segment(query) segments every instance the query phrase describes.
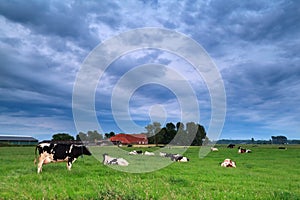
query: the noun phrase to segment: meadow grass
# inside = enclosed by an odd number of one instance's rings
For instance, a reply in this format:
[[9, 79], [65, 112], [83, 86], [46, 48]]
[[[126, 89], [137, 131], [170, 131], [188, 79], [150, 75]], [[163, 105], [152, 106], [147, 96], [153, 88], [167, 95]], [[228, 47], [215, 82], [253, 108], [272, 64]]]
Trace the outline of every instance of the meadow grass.
[[[0, 199], [290, 199], [300, 199], [300, 146], [288, 146], [288, 150], [280, 150], [275, 144], [255, 147], [250, 146], [252, 154], [238, 154], [236, 148], [228, 149], [224, 146], [217, 146], [220, 152], [212, 152], [203, 158], [199, 159], [199, 147], [191, 147], [183, 154], [191, 159], [189, 163], [172, 163], [166, 167], [147, 173], [130, 173], [113, 169], [118, 167], [122, 170], [121, 166], [108, 167], [101, 164], [101, 155], [104, 151], [110, 153], [115, 153], [119, 156], [125, 156], [130, 162], [130, 166], [133, 171], [145, 162], [144, 167], [151, 167], [159, 161], [164, 162], [166, 158], [162, 158], [158, 156], [148, 157], [138, 154], [134, 159], [123, 152], [115, 151], [115, 147], [102, 148], [98, 147], [90, 147], [98, 159], [92, 156], [80, 157], [74, 164], [71, 171], [67, 171], [64, 163], [55, 163], [44, 166], [42, 174], [37, 174], [37, 170], [33, 163], [34, 157], [34, 147], [0, 147]], [[226, 158], [230, 158], [236, 162], [238, 168], [223, 168], [218, 164]], [[154, 148], [138, 148], [143, 150], [152, 151], [159, 150]], [[178, 152], [179, 148], [165, 149], [174, 153]], [[137, 148], [123, 148], [123, 150], [129, 151]]]

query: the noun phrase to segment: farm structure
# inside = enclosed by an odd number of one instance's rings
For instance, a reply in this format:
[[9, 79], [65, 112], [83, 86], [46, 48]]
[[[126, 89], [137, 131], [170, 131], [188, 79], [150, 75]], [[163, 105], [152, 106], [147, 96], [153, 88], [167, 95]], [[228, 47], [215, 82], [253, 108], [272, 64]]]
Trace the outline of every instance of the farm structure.
[[30, 136], [25, 136], [9, 135], [0, 135], [0, 144], [5, 145], [36, 145], [38, 142], [38, 140]]
[[115, 144], [122, 144], [126, 145], [131, 144], [148, 144], [148, 140], [146, 135], [144, 134], [125, 134], [121, 133], [123, 134], [118, 134], [110, 138], [110, 141]]

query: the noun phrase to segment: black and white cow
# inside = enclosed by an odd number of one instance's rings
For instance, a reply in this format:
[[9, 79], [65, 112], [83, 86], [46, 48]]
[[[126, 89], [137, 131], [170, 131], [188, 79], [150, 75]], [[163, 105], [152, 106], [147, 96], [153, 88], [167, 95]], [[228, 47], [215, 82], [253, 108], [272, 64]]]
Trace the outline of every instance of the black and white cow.
[[249, 149], [242, 148], [240, 145], [238, 148], [238, 153], [250, 153], [253, 152]]
[[184, 156], [176, 156], [178, 157], [174, 157], [173, 160], [171, 157], [171, 160], [178, 162], [189, 162], [189, 158], [188, 158]]
[[[36, 147], [35, 153], [37, 153], [37, 149], [39, 151], [38, 164], [37, 173], [38, 173], [42, 172], [42, 168], [43, 164], [48, 164], [54, 162], [67, 162], [67, 170], [71, 170], [72, 165], [80, 155], [92, 155], [91, 153], [84, 145], [80, 144], [71, 144], [73, 143], [68, 144], [64, 143], [48, 142], [40, 142]], [[34, 162], [36, 163], [36, 158]]]
[[159, 155], [162, 157], [166, 157], [167, 153], [163, 152], [159, 152]]
[[105, 165], [114, 165], [127, 166], [129, 165], [128, 161], [122, 158], [115, 158], [110, 156], [106, 153], [104, 154], [103, 155], [103, 159], [102, 163]]
[[166, 153], [160, 152], [160, 156], [163, 157], [169, 158], [173, 161], [180, 162], [189, 162], [189, 158], [186, 157], [179, 154]]
[[234, 148], [235, 146], [235, 144], [230, 144], [226, 147], [229, 148]]
[[130, 151], [129, 154], [130, 155], [140, 155], [138, 154], [142, 155], [143, 154], [142, 150], [132, 150], [134, 151]]

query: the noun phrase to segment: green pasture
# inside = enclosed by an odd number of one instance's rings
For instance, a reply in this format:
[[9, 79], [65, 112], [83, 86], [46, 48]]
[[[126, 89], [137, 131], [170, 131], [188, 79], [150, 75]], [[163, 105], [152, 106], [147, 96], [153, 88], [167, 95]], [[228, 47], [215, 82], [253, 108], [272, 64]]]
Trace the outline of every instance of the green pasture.
[[[172, 163], [168, 165], [169, 160], [158, 156], [150, 157], [143, 155], [129, 156], [126, 152], [134, 149], [159, 152], [160, 151], [176, 153], [185, 151], [180, 147], [167, 149], [149, 148], [129, 148], [125, 147], [121, 150], [116, 147], [91, 147], [95, 156], [88, 156], [80, 157], [74, 164], [71, 171], [67, 171], [65, 163], [56, 163], [44, 165], [42, 174], [37, 174], [37, 170], [33, 163], [35, 147], [0, 147], [0, 199], [174, 199], [289, 199], [300, 199], [300, 146], [287, 146], [287, 150], [283, 150], [274, 145], [256, 146], [257, 147], [247, 146], [252, 150], [252, 154], [237, 154], [237, 148], [229, 149], [224, 146], [217, 146], [220, 152], [212, 152], [203, 158], [199, 158], [199, 147], [191, 147], [183, 154], [191, 159], [189, 163]], [[115, 166], [111, 168], [103, 165], [99, 160], [104, 152], [117, 157], [121, 156], [127, 159], [130, 163], [128, 167]], [[218, 164], [226, 158], [230, 158], [236, 162], [238, 168], [223, 168]], [[130, 173], [146, 170], [150, 171], [146, 173]], [[154, 166], [162, 169], [151, 171]]]

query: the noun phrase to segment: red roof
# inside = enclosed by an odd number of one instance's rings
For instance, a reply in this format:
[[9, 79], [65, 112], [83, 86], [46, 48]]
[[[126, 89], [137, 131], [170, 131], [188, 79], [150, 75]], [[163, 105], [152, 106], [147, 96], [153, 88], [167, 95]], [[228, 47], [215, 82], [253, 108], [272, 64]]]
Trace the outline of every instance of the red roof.
[[110, 138], [110, 141], [113, 142], [119, 142], [123, 144], [148, 144], [148, 140], [146, 135], [144, 134], [119, 134]]

